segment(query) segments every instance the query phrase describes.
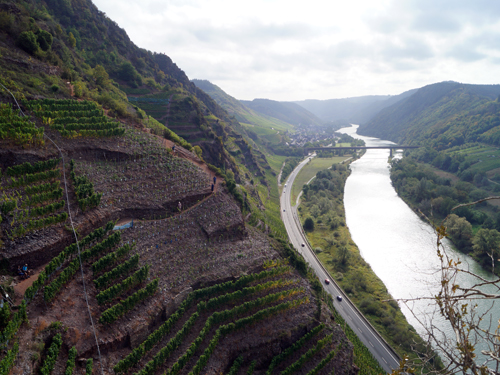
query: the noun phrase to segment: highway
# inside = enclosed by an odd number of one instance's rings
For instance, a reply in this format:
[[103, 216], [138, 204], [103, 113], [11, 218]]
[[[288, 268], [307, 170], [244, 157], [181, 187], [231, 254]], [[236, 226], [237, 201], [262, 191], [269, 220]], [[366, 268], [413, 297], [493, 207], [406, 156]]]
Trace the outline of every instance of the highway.
[[[299, 220], [296, 208], [291, 206], [291, 188], [298, 173], [307, 163], [309, 160], [317, 155], [313, 154], [309, 156], [296, 167], [287, 180], [280, 198], [281, 216], [286, 228], [290, 241], [293, 245], [310, 265], [314, 270], [326, 291], [332, 296], [334, 306], [346, 322], [350, 326], [380, 364], [383, 369], [389, 373], [394, 369], [399, 367], [400, 358], [373, 327], [353, 304], [328, 273], [322, 265], [312, 250], [306, 238]], [[337, 300], [336, 296], [342, 296], [342, 302]], [[328, 285], [324, 282], [327, 278], [331, 281]]]

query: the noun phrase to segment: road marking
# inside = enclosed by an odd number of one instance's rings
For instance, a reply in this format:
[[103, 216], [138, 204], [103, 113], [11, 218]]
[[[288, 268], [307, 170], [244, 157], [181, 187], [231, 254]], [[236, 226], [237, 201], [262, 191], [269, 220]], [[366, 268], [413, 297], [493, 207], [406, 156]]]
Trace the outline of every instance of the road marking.
[[383, 356], [381, 357], [386, 364], [388, 364], [388, 363]]
[[375, 346], [370, 342], [372, 341], [368, 340], [369, 344], [373, 347]]

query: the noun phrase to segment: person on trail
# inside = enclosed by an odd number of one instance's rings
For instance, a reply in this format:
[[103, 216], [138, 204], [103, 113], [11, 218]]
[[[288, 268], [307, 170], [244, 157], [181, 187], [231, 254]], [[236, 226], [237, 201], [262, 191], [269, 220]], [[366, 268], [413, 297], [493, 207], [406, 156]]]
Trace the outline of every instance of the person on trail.
[[216, 178], [215, 174], [213, 178], [214, 184], [215, 186], [216, 183]]
[[26, 278], [25, 277], [25, 275], [20, 266], [18, 266], [17, 273], [21, 278], [22, 279]]
[[182, 209], [182, 205], [180, 201], [178, 203], [178, 210], [181, 211]]
[[214, 192], [214, 184], [212, 184], [211, 187], [211, 191]]
[[22, 270], [26, 278], [30, 277], [29, 276], [29, 273], [27, 264], [25, 264], [22, 268]]
[[172, 151], [174, 154], [175, 150], [175, 145], [173, 145], [172, 147]]

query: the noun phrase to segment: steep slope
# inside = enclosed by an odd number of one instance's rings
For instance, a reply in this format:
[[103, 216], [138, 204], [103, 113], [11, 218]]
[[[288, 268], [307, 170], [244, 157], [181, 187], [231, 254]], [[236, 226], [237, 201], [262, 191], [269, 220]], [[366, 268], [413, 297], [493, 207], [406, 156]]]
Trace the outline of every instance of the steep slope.
[[357, 124], [363, 124], [370, 120], [373, 116], [381, 110], [398, 102], [413, 94], [418, 89], [410, 90], [398, 95], [392, 96], [388, 95], [384, 96], [378, 95], [347, 98], [341, 99], [319, 100], [307, 100], [293, 102], [300, 105], [320, 118], [324, 121], [330, 121], [343, 120]]
[[[240, 367], [265, 371], [272, 363], [278, 370], [293, 366], [309, 371], [322, 364], [328, 372], [347, 374], [353, 373], [353, 348], [338, 325], [332, 324], [325, 305], [319, 301], [321, 289], [317, 281], [313, 290], [307, 278], [305, 262], [283, 241], [275, 241], [260, 231], [246, 225], [240, 207], [218, 176], [215, 192], [211, 190], [213, 174], [204, 163], [178, 145], [172, 154], [172, 143], [126, 124], [107, 119], [94, 102], [70, 100], [23, 101], [24, 111], [30, 119], [21, 117], [7, 105], [2, 106], [0, 125], [10, 124], [11, 131], [0, 140], [1, 164], [0, 186], [3, 192], [0, 231], [3, 266], [15, 270], [18, 264], [28, 263], [33, 275], [26, 279], [19, 276], [9, 277], [9, 295], [18, 310], [6, 326], [11, 314], [3, 301], [2, 340], [10, 351], [0, 359], [2, 367], [15, 374], [53, 371], [61, 375], [69, 364], [82, 373], [85, 366], [92, 368], [92, 362], [74, 358], [93, 359], [95, 367], [107, 373], [119, 372], [147, 374], [163, 371], [227, 372], [239, 355], [243, 356]], [[298, 358], [310, 349], [317, 353], [305, 366]], [[32, 129], [43, 136], [33, 143], [21, 134], [31, 134]], [[277, 356], [295, 343], [299, 344], [286, 358]], [[93, 122], [97, 117], [99, 126], [113, 131], [94, 130]], [[52, 349], [43, 350], [44, 342]]]
[[293, 125], [269, 116], [265, 116], [256, 112], [243, 104], [242, 102], [227, 94], [222, 89], [206, 80], [192, 80], [193, 83], [199, 88], [208, 94], [223, 108], [231, 115], [232, 115], [241, 123], [249, 124], [269, 128], [275, 128], [279, 130], [293, 130]]
[[[3, 73], [0, 82], [18, 97], [33, 97], [37, 95], [48, 97], [72, 97], [96, 100], [113, 116], [127, 118], [138, 126], [150, 126], [147, 115], [152, 116], [162, 124], [187, 140], [191, 145], [181, 141], [185, 147], [200, 146], [202, 157], [212, 165], [233, 170], [238, 181], [246, 174], [236, 165], [235, 154], [246, 155], [237, 160], [250, 172], [262, 177], [268, 162], [260, 155], [252, 154], [242, 137], [243, 130], [237, 121], [233, 119], [208, 95], [191, 83], [186, 75], [168, 56], [141, 49], [131, 42], [124, 30], [98, 10], [90, 0], [78, 1], [49, 0], [44, 7], [33, 6], [22, 1], [15, 4], [2, 2], [0, 10], [0, 63]], [[160, 136], [169, 137], [170, 131], [157, 127], [153, 130]], [[6, 91], [0, 90], [0, 97], [5, 101], [13, 100]], [[137, 108], [143, 108], [148, 113], [140, 112]]]
[[454, 124], [459, 122], [464, 123], [464, 117], [469, 117], [481, 112], [481, 108], [500, 94], [500, 85], [471, 85], [454, 82], [442, 82], [423, 87], [411, 96], [383, 110], [368, 123], [359, 127], [359, 134], [373, 136], [391, 140], [398, 143], [416, 143], [428, 140], [433, 141], [453, 127], [450, 133], [454, 137], [446, 137], [439, 140], [440, 145], [445, 147], [461, 144], [467, 137], [467, 125], [459, 129], [454, 128]]

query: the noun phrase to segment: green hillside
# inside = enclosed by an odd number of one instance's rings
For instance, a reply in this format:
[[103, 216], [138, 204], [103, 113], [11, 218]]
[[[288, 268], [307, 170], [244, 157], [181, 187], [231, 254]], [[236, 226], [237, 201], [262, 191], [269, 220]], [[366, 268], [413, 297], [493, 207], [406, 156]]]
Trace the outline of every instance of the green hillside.
[[257, 112], [280, 120], [296, 126], [302, 125], [305, 126], [315, 126], [322, 125], [324, 122], [306, 109], [294, 103], [288, 102], [282, 102], [266, 99], [255, 99], [252, 101], [241, 101], [245, 106], [252, 109]]
[[423, 87], [409, 97], [383, 110], [369, 122], [358, 129], [360, 134], [372, 136], [391, 140], [397, 143], [420, 144], [424, 143], [440, 149], [456, 146], [469, 142], [481, 141], [489, 143], [498, 144], [497, 126], [500, 125], [497, 121], [498, 106], [496, 104], [496, 99], [500, 93], [500, 85], [469, 85], [452, 82], [443, 82]]
[[335, 121], [342, 120], [356, 124], [363, 124], [369, 121], [375, 115], [383, 109], [400, 101], [413, 94], [418, 89], [413, 89], [398, 95], [375, 95], [337, 99], [321, 100], [307, 100], [294, 102], [311, 112], [324, 121]]

